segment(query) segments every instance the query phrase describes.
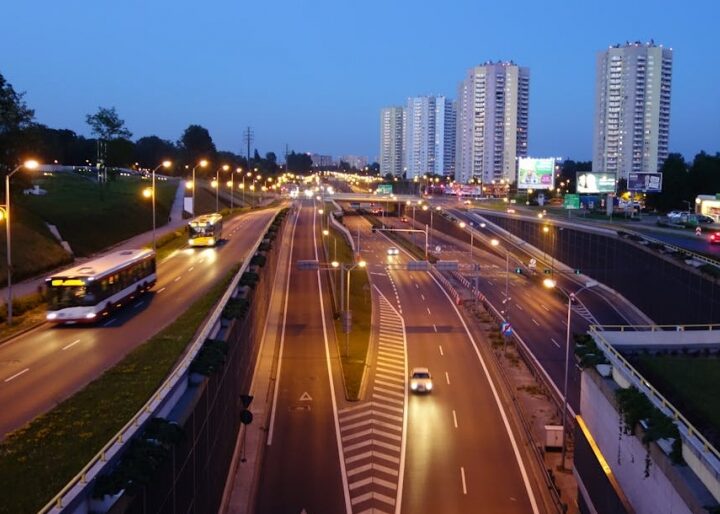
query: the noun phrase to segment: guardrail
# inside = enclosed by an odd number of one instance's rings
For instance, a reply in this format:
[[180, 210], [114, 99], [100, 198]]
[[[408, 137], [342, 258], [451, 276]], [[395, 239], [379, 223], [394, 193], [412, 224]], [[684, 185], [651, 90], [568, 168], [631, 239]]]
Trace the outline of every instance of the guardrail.
[[[122, 451], [124, 447], [149, 419], [162, 409], [167, 401], [179, 398], [187, 387], [188, 370], [191, 363], [218, 321], [225, 305], [237, 287], [241, 276], [247, 270], [251, 259], [247, 258], [211, 314], [206, 320], [199, 333], [180, 362], [158, 389], [133, 417], [110, 440], [65, 487], [38, 512], [43, 513], [59, 513], [74, 503], [79, 502], [93, 481], [103, 470], [108, 463]], [[250, 257], [256, 253], [275, 217], [268, 221], [260, 236], [248, 254]]]
[[[616, 370], [622, 373], [623, 377], [649, 398], [651, 402], [665, 414], [669, 416], [679, 424], [681, 436], [686, 438], [684, 447], [693, 453], [711, 474], [717, 484], [715, 490], [720, 492], [720, 453], [684, 415], [637, 371], [602, 335], [606, 326], [590, 326], [589, 331], [595, 341]], [[704, 482], [703, 477], [704, 473], [698, 473], [694, 470], [700, 479]], [[706, 484], [709, 490], [713, 489]]]

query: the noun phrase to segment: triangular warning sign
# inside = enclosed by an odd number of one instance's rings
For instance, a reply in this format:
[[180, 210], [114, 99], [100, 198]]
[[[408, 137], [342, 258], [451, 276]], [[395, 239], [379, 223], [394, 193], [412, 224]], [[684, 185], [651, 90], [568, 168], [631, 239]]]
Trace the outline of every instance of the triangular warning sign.
[[300, 396], [299, 401], [312, 401], [312, 399], [310, 395], [306, 392], [305, 392]]

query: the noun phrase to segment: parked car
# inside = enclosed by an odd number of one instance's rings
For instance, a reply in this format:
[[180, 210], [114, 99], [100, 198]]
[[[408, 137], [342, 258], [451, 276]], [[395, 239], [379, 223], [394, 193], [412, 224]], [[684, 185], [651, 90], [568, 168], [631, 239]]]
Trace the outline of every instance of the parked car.
[[428, 393], [432, 391], [433, 387], [432, 378], [428, 368], [420, 367], [412, 368], [410, 380], [410, 388], [412, 392], [419, 393], [423, 392]]

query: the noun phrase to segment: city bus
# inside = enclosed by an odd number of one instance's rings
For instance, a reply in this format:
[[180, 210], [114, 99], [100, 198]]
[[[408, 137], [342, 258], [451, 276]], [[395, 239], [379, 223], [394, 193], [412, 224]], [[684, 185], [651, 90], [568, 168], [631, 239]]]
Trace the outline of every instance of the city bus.
[[46, 293], [48, 305], [46, 320], [56, 323], [64, 323], [93, 322], [113, 309], [119, 307], [128, 299], [150, 289], [156, 283], [156, 253], [146, 248], [141, 250], [120, 250], [61, 272], [46, 279]]
[[188, 223], [188, 244], [191, 246], [213, 246], [217, 245], [221, 238], [222, 234], [222, 215], [218, 213], [214, 213], [199, 216]]

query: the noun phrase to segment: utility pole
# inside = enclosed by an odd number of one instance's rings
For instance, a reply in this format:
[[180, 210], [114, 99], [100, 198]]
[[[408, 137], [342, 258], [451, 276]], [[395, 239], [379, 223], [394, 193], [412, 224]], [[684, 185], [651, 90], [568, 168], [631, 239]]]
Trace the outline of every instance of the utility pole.
[[250, 149], [251, 145], [254, 140], [254, 132], [250, 126], [248, 126], [243, 135], [245, 143], [246, 141], [247, 153], [247, 163], [249, 171], [251, 171], [250, 158]]

